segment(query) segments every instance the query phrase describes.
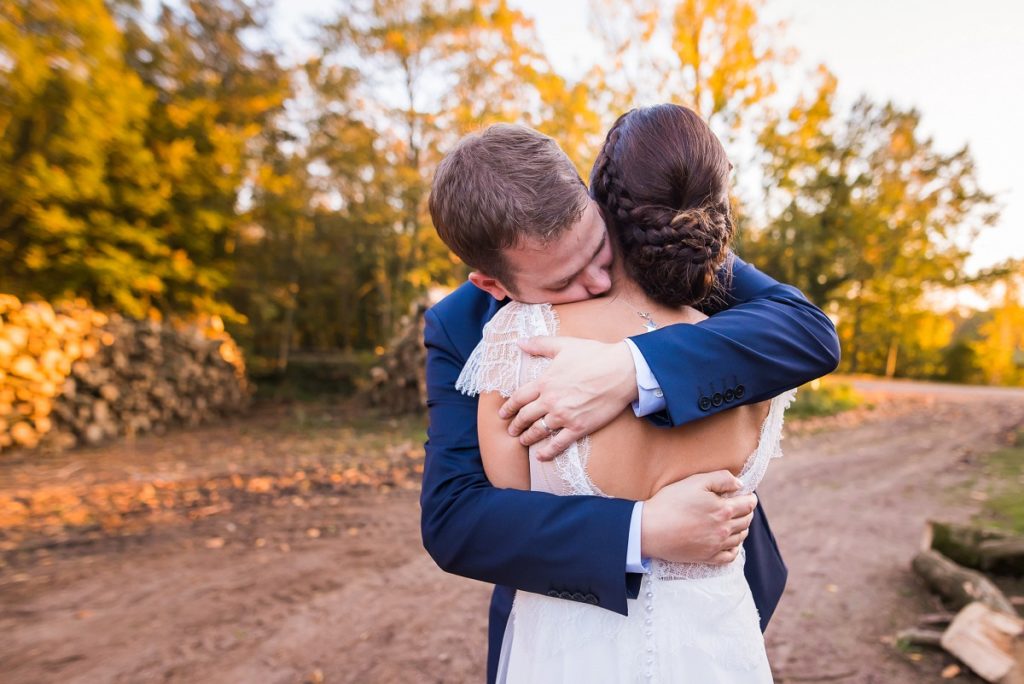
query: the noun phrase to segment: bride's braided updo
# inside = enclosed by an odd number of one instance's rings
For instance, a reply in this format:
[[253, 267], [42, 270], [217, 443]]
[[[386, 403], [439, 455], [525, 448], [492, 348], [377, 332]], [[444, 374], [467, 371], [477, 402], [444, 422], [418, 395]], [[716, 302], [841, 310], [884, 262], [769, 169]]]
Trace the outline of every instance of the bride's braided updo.
[[667, 306], [699, 305], [718, 293], [720, 272], [727, 259], [735, 227], [730, 216], [727, 186], [731, 165], [720, 142], [696, 113], [682, 106], [666, 104], [632, 110], [621, 116], [610, 130], [592, 171], [590, 187], [616, 240], [629, 276], [654, 300]]

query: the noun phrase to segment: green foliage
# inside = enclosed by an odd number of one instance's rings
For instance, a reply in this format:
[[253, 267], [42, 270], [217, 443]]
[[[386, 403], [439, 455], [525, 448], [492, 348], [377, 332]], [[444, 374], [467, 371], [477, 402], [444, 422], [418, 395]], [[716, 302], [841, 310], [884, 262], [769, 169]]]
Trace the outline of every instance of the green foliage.
[[797, 418], [834, 415], [858, 407], [864, 403], [863, 397], [853, 389], [852, 385], [825, 380], [811, 383], [800, 388], [796, 399], [790, 408], [787, 414]]
[[985, 458], [986, 482], [987, 497], [979, 517], [985, 524], [1006, 529], [1024, 535], [1024, 430], [1018, 430], [1011, 446], [991, 454]]
[[946, 348], [943, 352], [943, 372], [940, 377], [944, 380], [960, 383], [977, 383], [983, 381], [982, 371], [978, 364], [977, 354], [973, 346], [965, 340], [959, 340]]

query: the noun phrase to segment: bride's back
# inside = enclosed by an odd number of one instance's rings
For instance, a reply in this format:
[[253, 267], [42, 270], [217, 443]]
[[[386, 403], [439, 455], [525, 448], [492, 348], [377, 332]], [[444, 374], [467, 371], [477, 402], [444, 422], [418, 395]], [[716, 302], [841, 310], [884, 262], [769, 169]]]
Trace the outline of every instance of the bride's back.
[[[665, 485], [693, 474], [726, 469], [738, 475], [749, 457], [756, 449], [762, 425], [767, 415], [770, 401], [720, 411], [713, 416], [675, 428], [656, 427], [649, 420], [636, 418], [630, 407], [609, 425], [591, 435], [586, 470], [591, 482], [606, 495], [635, 500], [645, 500]], [[672, 309], [657, 305], [639, 293], [632, 293], [628, 304], [624, 298], [613, 296], [554, 307], [558, 315], [558, 334], [586, 338], [604, 342], [617, 342], [642, 332], [644, 321], [637, 311], [649, 312], [659, 327], [676, 323], [696, 323], [707, 317], [690, 307]]]

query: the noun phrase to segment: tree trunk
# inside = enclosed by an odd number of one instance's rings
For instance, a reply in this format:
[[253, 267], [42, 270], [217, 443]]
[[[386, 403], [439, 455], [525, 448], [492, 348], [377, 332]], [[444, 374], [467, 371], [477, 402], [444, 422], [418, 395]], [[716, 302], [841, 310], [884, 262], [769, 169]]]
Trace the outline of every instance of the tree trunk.
[[853, 330], [849, 346], [850, 372], [857, 373], [859, 369], [858, 359], [859, 353], [859, 345], [861, 322], [861, 305], [860, 298], [863, 292], [863, 281], [860, 281], [858, 291], [857, 300], [854, 306], [854, 313]]
[[283, 373], [287, 370], [290, 354], [290, 348], [293, 335], [295, 311], [297, 307], [298, 284], [293, 282], [289, 287], [289, 302], [285, 312], [285, 318], [279, 344], [277, 364], [277, 372]]
[[899, 343], [897, 337], [893, 337], [890, 343], [887, 358], [886, 369], [885, 376], [890, 379], [894, 377], [896, 369]]

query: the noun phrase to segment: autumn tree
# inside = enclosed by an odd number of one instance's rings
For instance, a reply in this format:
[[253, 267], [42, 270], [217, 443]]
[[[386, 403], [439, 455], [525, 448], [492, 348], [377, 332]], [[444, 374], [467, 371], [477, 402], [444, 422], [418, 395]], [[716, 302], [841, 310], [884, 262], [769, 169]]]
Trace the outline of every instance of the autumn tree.
[[834, 76], [823, 70], [818, 75], [816, 92], [798, 101], [790, 110], [770, 116], [759, 141], [765, 155], [764, 172], [769, 221], [764, 229], [745, 237], [744, 252], [770, 273], [801, 288], [817, 304], [831, 308], [838, 319], [847, 370], [896, 374], [901, 346], [918, 330], [914, 317], [923, 310], [922, 298], [928, 289], [957, 285], [966, 279], [964, 267], [973, 238], [996, 218], [992, 197], [979, 187], [973, 159], [966, 146], [947, 154], [936, 149], [933, 141], [920, 132], [920, 113], [890, 104], [878, 105], [862, 97], [847, 113], [836, 112]]
[[114, 20], [101, 0], [50, 1], [6, 0], [0, 4], [0, 291], [27, 297], [60, 298], [69, 295], [86, 296], [100, 306], [111, 306], [139, 316], [163, 298], [177, 277], [174, 246], [151, 227], [158, 216], [170, 210], [170, 191], [146, 138], [148, 114], [155, 97], [124, 59], [122, 37]]
[[455, 283], [464, 272], [433, 232], [425, 207], [431, 174], [442, 155], [462, 134], [497, 121], [519, 121], [568, 141], [573, 152], [587, 154], [597, 143], [601, 121], [589, 111], [588, 90], [561, 79], [538, 50], [531, 21], [504, 0], [449, 0], [441, 3], [410, 0], [376, 0], [340, 3], [338, 17], [324, 26], [319, 40], [323, 52], [307, 66], [308, 80], [319, 103], [310, 136], [312, 158], [325, 172], [320, 179], [321, 194], [332, 201], [339, 213], [331, 223], [362, 227], [366, 239], [360, 242], [357, 260], [369, 259], [373, 267], [370, 281], [355, 291], [359, 306], [369, 304], [380, 314], [376, 327], [386, 337], [398, 315], [431, 283]]
[[258, 358], [270, 361], [271, 367], [286, 369], [291, 353], [297, 324], [301, 321], [300, 296], [311, 276], [322, 275], [310, 272], [309, 260], [314, 250], [310, 247], [315, 231], [315, 205], [307, 158], [294, 137], [280, 126], [265, 130], [261, 154], [251, 179], [246, 222], [240, 227], [234, 252], [235, 264], [230, 292], [230, 304], [245, 317], [245, 325], [236, 327], [236, 337]]
[[727, 133], [737, 132], [752, 113], [775, 89], [773, 71], [783, 59], [779, 46], [781, 30], [764, 19], [760, 0], [682, 0], [666, 3], [659, 0], [593, 0], [594, 24], [609, 57], [616, 64], [616, 72], [609, 74], [608, 84], [629, 93], [633, 102], [672, 101], [689, 106], [702, 115], [717, 130]]
[[231, 282], [238, 232], [247, 221], [242, 195], [252, 191], [251, 182], [258, 182], [259, 157], [292, 91], [289, 72], [281, 65], [278, 54], [266, 44], [264, 7], [244, 0], [219, 0], [215, 2], [192, 1], [161, 5], [153, 22], [130, 2], [119, 3], [130, 65], [154, 95], [148, 111], [145, 141], [157, 160], [167, 202], [151, 221], [153, 234], [160, 235], [172, 251], [168, 263], [175, 276], [164, 297], [165, 308], [232, 313], [218, 293]]
[[1024, 267], [1019, 267], [1016, 273], [1000, 282], [1002, 292], [999, 302], [990, 312], [990, 318], [980, 326], [978, 341], [972, 346], [976, 354], [976, 362], [988, 383], [1010, 385], [1024, 385]]

